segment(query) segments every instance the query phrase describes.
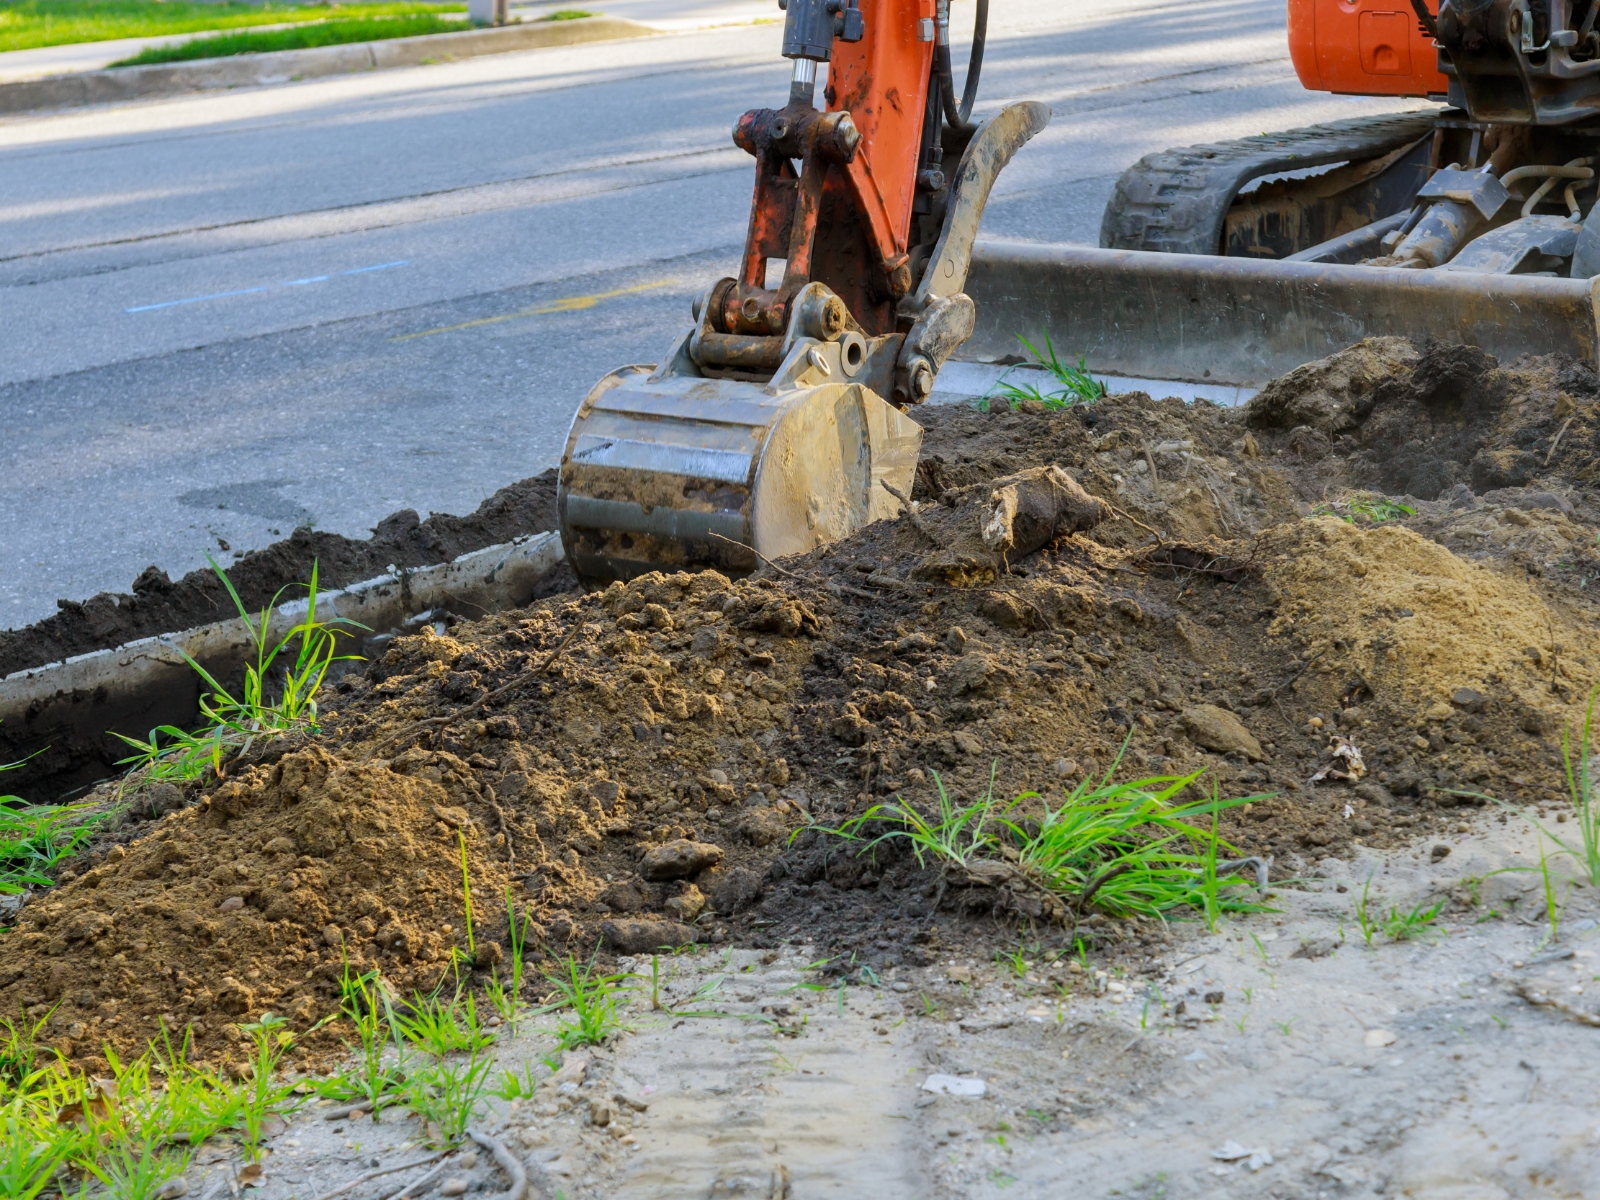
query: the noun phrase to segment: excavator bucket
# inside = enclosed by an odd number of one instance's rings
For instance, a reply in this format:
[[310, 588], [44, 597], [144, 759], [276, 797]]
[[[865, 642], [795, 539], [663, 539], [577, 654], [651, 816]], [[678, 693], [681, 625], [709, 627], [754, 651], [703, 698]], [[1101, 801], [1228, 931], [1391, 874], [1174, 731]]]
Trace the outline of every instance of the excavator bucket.
[[[750, 573], [763, 558], [804, 552], [899, 510], [892, 490], [909, 496], [923, 434], [920, 426], [850, 375], [849, 346], [803, 339], [769, 383], [710, 378], [637, 366], [614, 371], [593, 388], [575, 418], [564, 456], [557, 501], [568, 559], [579, 578], [594, 586], [651, 571], [716, 567], [734, 576]], [[687, 355], [687, 338], [675, 358]]]

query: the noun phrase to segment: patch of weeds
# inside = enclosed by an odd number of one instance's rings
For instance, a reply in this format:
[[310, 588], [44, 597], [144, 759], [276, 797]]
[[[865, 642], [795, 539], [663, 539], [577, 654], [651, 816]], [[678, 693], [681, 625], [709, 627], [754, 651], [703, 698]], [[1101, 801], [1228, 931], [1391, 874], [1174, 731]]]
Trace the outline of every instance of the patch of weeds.
[[1348, 523], [1381, 524], [1416, 515], [1414, 507], [1378, 493], [1354, 492], [1342, 500], [1318, 505], [1312, 511], [1312, 516], [1335, 516]]
[[305, 618], [273, 644], [269, 631], [270, 616], [289, 587], [281, 588], [259, 615], [252, 618], [224, 571], [208, 556], [208, 561], [228, 592], [254, 644], [254, 661], [246, 665], [242, 694], [235, 698], [198, 662], [182, 650], [178, 651], [209, 689], [198, 699], [203, 722], [197, 733], [164, 724], [151, 731], [146, 741], [112, 733], [136, 752], [119, 762], [146, 773], [146, 779], [186, 781], [200, 777], [208, 768], [221, 775], [226, 759], [248, 751], [255, 742], [301, 731], [317, 732], [317, 695], [333, 662], [359, 660], [360, 656], [337, 654], [338, 639], [365, 627], [344, 617], [322, 622], [317, 619], [318, 571], [314, 563]]
[[493, 1090], [493, 1094], [499, 1098], [506, 1101], [531, 1099], [535, 1097], [540, 1080], [535, 1078], [534, 1064], [525, 1061], [521, 1076], [510, 1071], [502, 1070], [500, 1082]]
[[[932, 861], [967, 867], [978, 858], [1012, 863], [1028, 885], [1059, 897], [1077, 917], [1093, 908], [1114, 917], [1140, 916], [1161, 919], [1186, 906], [1203, 913], [1210, 924], [1220, 913], [1274, 911], [1240, 896], [1251, 884], [1229, 875], [1217, 855], [1230, 846], [1216, 835], [1215, 815], [1222, 810], [1265, 798], [1260, 796], [1180, 802], [1175, 799], [1201, 775], [1151, 777], [1124, 783], [1111, 782], [1121, 755], [1101, 780], [1082, 780], [1057, 807], [1045, 804], [1042, 818], [1023, 820], [1017, 806], [1044, 799], [1037, 793], [1025, 793], [1005, 802], [995, 800], [992, 770], [989, 790], [971, 805], [956, 805], [935, 772], [938, 799], [935, 811], [925, 815], [898, 796], [837, 827], [814, 825], [808, 828], [855, 843], [862, 854], [891, 839], [907, 840], [921, 867]], [[1209, 831], [1195, 827], [1197, 818], [1209, 822]]]
[[167, 1182], [180, 1176], [187, 1168], [191, 1152], [187, 1149], [174, 1149], [150, 1140], [111, 1137], [93, 1157], [80, 1158], [81, 1167], [97, 1180], [115, 1200], [153, 1200]]
[[547, 974], [546, 978], [555, 988], [560, 999], [540, 1010], [545, 1012], [567, 1010], [573, 1019], [558, 1023], [557, 1036], [561, 1048], [569, 1050], [582, 1046], [603, 1044], [607, 1038], [623, 1029], [619, 997], [625, 977], [621, 975], [606, 975], [595, 972], [598, 951], [586, 964], [569, 954], [565, 957], [560, 974]]
[[1434, 923], [1444, 904], [1442, 900], [1425, 909], [1421, 900], [1408, 912], [1402, 913], [1396, 908], [1391, 906], [1389, 914], [1383, 919], [1382, 926], [1384, 932], [1394, 941], [1404, 941], [1420, 935], [1423, 930]]
[[40, 1112], [19, 1094], [0, 1105], [0, 1195], [10, 1200], [35, 1200], [77, 1154], [80, 1136], [74, 1128], [58, 1123], [51, 1114]]
[[6, 1089], [20, 1089], [36, 1069], [39, 1053], [38, 1035], [59, 1006], [59, 1002], [53, 1006], [36, 1022], [30, 1025], [24, 1010], [20, 1025], [8, 1018], [0, 1019], [0, 1030], [4, 1031], [0, 1039], [0, 1095]]
[[485, 984], [485, 991], [495, 1011], [506, 1023], [514, 1028], [520, 1016], [526, 940], [532, 917], [525, 912], [519, 924], [510, 889], [504, 890], [508, 919], [510, 948], [507, 981], [501, 982], [498, 966]]
[[1542, 841], [1540, 847], [1540, 863], [1539, 868], [1542, 880], [1547, 922], [1550, 930], [1549, 941], [1558, 941], [1560, 920], [1564, 912], [1565, 904], [1558, 905], [1555, 894], [1555, 888], [1550, 875], [1547, 856]]
[[341, 1014], [350, 1021], [357, 1035], [358, 1048], [355, 1067], [339, 1072], [330, 1085], [324, 1085], [323, 1093], [339, 1099], [364, 1101], [369, 1104], [373, 1122], [380, 1122], [383, 1107], [394, 1100], [392, 1093], [404, 1078], [403, 1063], [385, 1061], [394, 1031], [390, 1021], [390, 1007], [377, 970], [353, 975], [346, 958], [340, 983]]
[[468, 1058], [436, 1061], [413, 1073], [407, 1080], [406, 1091], [409, 1105], [442, 1142], [449, 1144], [460, 1140], [476, 1116], [489, 1089], [489, 1076], [494, 1061], [475, 1047]]
[[479, 1022], [474, 995], [458, 989], [448, 1001], [437, 991], [425, 997], [414, 992], [412, 1000], [401, 1008], [390, 1008], [387, 1017], [397, 1037], [436, 1059], [457, 1052], [477, 1052], [493, 1042], [496, 1036]]
[[1292, 1035], [1292, 1029], [1295, 1022], [1299, 1018], [1292, 1018], [1287, 1021], [1271, 1021], [1272, 1025], [1281, 1033], [1287, 1037]]
[[261, 1138], [263, 1125], [267, 1117], [289, 1103], [294, 1093], [294, 1084], [275, 1079], [283, 1058], [296, 1039], [286, 1020], [269, 1012], [256, 1022], [239, 1026], [241, 1030], [250, 1040], [252, 1048], [249, 1077], [240, 1091], [239, 1120], [242, 1144], [248, 1161], [257, 1163], [261, 1156]]
[[[13, 795], [0, 795], [0, 894], [14, 895], [33, 887], [51, 887], [50, 873], [64, 860], [75, 854], [88, 840], [105, 815], [87, 813], [82, 805], [32, 805]], [[27, 760], [0, 765], [0, 772], [19, 769]]]
[[1367, 946], [1371, 946], [1374, 935], [1380, 930], [1379, 922], [1371, 914], [1369, 904], [1369, 894], [1372, 875], [1365, 882], [1360, 896], [1355, 902], [1355, 915]]
[[1044, 368], [1056, 386], [1051, 391], [1042, 391], [1035, 385], [1010, 382], [1010, 371], [1000, 379], [991, 395], [1004, 399], [1015, 409], [1026, 401], [1031, 401], [1053, 411], [1096, 401], [1106, 395], [1106, 387], [1089, 373], [1084, 356], [1080, 355], [1076, 365], [1061, 362], [1047, 333], [1045, 334], [1046, 350], [1042, 353], [1027, 338], [1017, 335], [1017, 339], [1031, 354], [1031, 368]]
[[1019, 981], [1025, 977], [1030, 965], [1026, 953], [1026, 947], [1020, 943], [1016, 949], [1008, 952], [996, 950], [994, 957], [996, 964], [1010, 970]]

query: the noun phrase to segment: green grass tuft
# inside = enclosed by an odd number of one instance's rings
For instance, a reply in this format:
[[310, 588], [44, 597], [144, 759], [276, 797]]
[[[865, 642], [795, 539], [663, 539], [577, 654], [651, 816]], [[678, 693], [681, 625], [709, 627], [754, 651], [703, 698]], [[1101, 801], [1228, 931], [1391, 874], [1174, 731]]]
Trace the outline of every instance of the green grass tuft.
[[326, 22], [333, 14], [343, 19], [465, 11], [465, 3], [426, 3], [415, 0], [382, 0], [339, 4], [259, 2], [255, 0], [7, 0], [0, 4], [0, 52], [125, 38], [165, 36], [284, 23]]
[[[992, 788], [972, 804], [956, 805], [936, 774], [937, 807], [926, 815], [898, 796], [835, 828], [811, 826], [815, 831], [856, 843], [860, 854], [891, 840], [906, 840], [920, 865], [943, 863], [966, 867], [978, 859], [1011, 861], [1031, 886], [1060, 898], [1077, 918], [1093, 909], [1115, 917], [1139, 916], [1162, 919], [1189, 908], [1213, 927], [1222, 912], [1270, 911], [1243, 896], [1250, 883], [1230, 873], [1240, 864], [1218, 863], [1219, 851], [1233, 849], [1215, 834], [1215, 816], [1221, 811], [1265, 796], [1181, 801], [1177, 798], [1201, 773], [1112, 782], [1119, 759], [1099, 782], [1086, 778], [1053, 807], [1035, 792], [998, 802]], [[1036, 801], [1043, 804], [1043, 816], [1028, 816]]]
[[[77, 805], [31, 805], [14, 795], [0, 795], [0, 894], [14, 895], [33, 887], [51, 887], [50, 874], [60, 863], [79, 851], [105, 816]], [[0, 772], [20, 768], [25, 761], [0, 765]]]
[[1414, 507], [1378, 493], [1356, 492], [1342, 500], [1318, 505], [1312, 511], [1312, 516], [1335, 516], [1348, 523], [1357, 523], [1363, 519], [1369, 524], [1382, 524], [1415, 515], [1416, 511]]
[[211, 691], [201, 695], [199, 706], [204, 722], [197, 733], [170, 726], [157, 726], [144, 741], [112, 732], [136, 752], [120, 761], [134, 771], [144, 770], [148, 780], [192, 780], [210, 769], [220, 775], [228, 758], [248, 751], [255, 742], [298, 732], [317, 732], [317, 695], [333, 662], [358, 661], [360, 656], [337, 655], [338, 639], [365, 627], [342, 617], [325, 622], [317, 619], [318, 569], [313, 564], [306, 617], [273, 645], [269, 636], [269, 617], [288, 588], [281, 588], [258, 616], [252, 618], [224, 571], [208, 555], [208, 561], [227, 590], [255, 645], [255, 662], [246, 666], [243, 691], [236, 699], [199, 663], [179, 648], [180, 653]]
[[610, 1037], [624, 1028], [620, 1014], [620, 994], [626, 990], [626, 977], [622, 975], [605, 975], [597, 973], [595, 956], [585, 964], [569, 953], [563, 961], [561, 974], [547, 974], [546, 978], [554, 987], [558, 998], [540, 1011], [570, 1011], [571, 1019], [558, 1023], [557, 1036], [561, 1048], [568, 1050], [588, 1045], [601, 1045]]
[[435, 13], [424, 12], [401, 15], [336, 19], [275, 30], [254, 30], [208, 35], [171, 45], [147, 47], [137, 55], [112, 63], [114, 67], [136, 66], [309, 48], [462, 31], [468, 27], [464, 22]]
[[[1043, 354], [1025, 337], [1016, 335], [1032, 356], [1031, 366], [1045, 369], [1057, 387], [1043, 392], [1037, 385], [1010, 382], [1010, 372], [999, 381], [991, 395], [1005, 399], [1014, 410], [1025, 401], [1032, 401], [1054, 411], [1095, 401], [1106, 395], [1106, 387], [1089, 373], [1084, 356], [1080, 355], [1075, 366], [1061, 362], [1054, 350], [1050, 337], [1045, 333], [1046, 350]], [[984, 397], [985, 406], [990, 397]]]

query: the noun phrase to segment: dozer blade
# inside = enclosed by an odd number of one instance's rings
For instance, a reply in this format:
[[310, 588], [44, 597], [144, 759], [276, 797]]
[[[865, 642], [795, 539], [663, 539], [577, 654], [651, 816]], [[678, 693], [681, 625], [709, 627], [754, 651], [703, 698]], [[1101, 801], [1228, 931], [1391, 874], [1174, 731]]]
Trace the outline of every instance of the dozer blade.
[[979, 316], [963, 357], [992, 361], [1018, 353], [1017, 334], [1031, 339], [1047, 329], [1056, 348], [1084, 356], [1095, 372], [1156, 380], [1258, 386], [1304, 363], [1330, 355], [1368, 336], [1397, 336], [1476, 345], [1506, 362], [1522, 354], [1562, 353], [1597, 367], [1596, 297], [1590, 280], [1356, 266], [987, 241], [975, 248], [968, 286]]
[[809, 550], [899, 511], [900, 503], [883, 484], [909, 496], [923, 430], [867, 386], [850, 380], [838, 346], [802, 339], [769, 384], [716, 378], [636, 366], [614, 371], [593, 388], [574, 418], [561, 463], [558, 503], [563, 541], [570, 564], [581, 581], [592, 587], [658, 570], [715, 568], [736, 577], [753, 571], [760, 560]]

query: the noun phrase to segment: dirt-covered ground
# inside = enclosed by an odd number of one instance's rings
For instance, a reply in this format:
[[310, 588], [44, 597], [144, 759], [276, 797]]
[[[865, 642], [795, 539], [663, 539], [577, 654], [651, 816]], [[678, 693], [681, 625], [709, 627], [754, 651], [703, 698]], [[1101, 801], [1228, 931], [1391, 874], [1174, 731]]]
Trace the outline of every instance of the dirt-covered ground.
[[[604, 1048], [566, 1054], [560, 1076], [538, 1063], [552, 1048], [558, 1016], [538, 1017], [496, 1046], [500, 1066], [545, 1079], [532, 1098], [492, 1104], [480, 1125], [521, 1160], [535, 1200], [701, 1200], [705, 1197], [875, 1197], [885, 1200], [1087, 1196], [1275, 1200], [1400, 1197], [1422, 1200], [1574, 1200], [1592, 1195], [1600, 1172], [1600, 1121], [1592, 1097], [1593, 1030], [1569, 1015], [1594, 1009], [1597, 901], [1588, 888], [1571, 898], [1560, 942], [1547, 944], [1540, 887], [1528, 874], [1489, 875], [1537, 859], [1527, 825], [1477, 815], [1472, 829], [1414, 851], [1367, 851], [1310, 865], [1303, 883], [1274, 897], [1280, 912], [1230, 920], [1214, 935], [1192, 923], [1177, 928], [1171, 944], [1030, 961], [1021, 975], [991, 952], [1032, 942], [993, 928], [985, 948], [941, 944], [929, 965], [885, 967], [875, 983], [844, 985], [813, 968], [823, 951], [806, 941], [767, 950], [717, 946], [660, 960], [659, 1010], [650, 1006], [648, 958], [620, 959], [618, 967], [645, 977], [622, 1013], [629, 1031]], [[315, 1104], [270, 1140], [260, 1200], [310, 1200], [371, 1170], [426, 1159], [425, 1132], [401, 1114], [329, 1121], [340, 1107]], [[1385, 907], [1454, 894], [1439, 922], [1413, 941], [1362, 940], [1352, 903], [1370, 876], [1373, 902]], [[468, 1146], [435, 1182], [494, 1195], [510, 1182], [485, 1153]], [[191, 1196], [225, 1185], [237, 1161], [219, 1145], [189, 1174]], [[358, 1186], [354, 1200], [375, 1200], [424, 1172], [422, 1168]], [[955, 1077], [981, 1096], [939, 1092], [940, 1077]], [[1532, 1004], [1524, 996], [1559, 1001], [1568, 1011]]]
[[[695, 943], [788, 954], [792, 946], [883, 978], [989, 956], [1023, 938], [1048, 950], [1080, 938], [1099, 961], [1180, 969], [1173, 929], [1091, 915], [1069, 934], [1038, 894], [1001, 876], [949, 880], [891, 847], [859, 860], [804, 824], [839, 821], [890, 795], [929, 806], [939, 779], [952, 796], [1044, 794], [1115, 767], [1119, 778], [1201, 772], [1204, 788], [1258, 797], [1224, 816], [1221, 833], [1243, 853], [1267, 857], [1282, 893], [1363, 862], [1399, 863], [1492, 826], [1498, 811], [1456, 791], [1487, 793], [1552, 813], [1564, 793], [1559, 740], [1597, 676], [1595, 581], [1600, 578], [1600, 389], [1587, 367], [1533, 359], [1504, 370], [1476, 351], [1372, 341], [1274, 382], [1242, 411], [1129, 395], [1066, 411], [930, 410], [913, 511], [747, 579], [661, 574], [400, 641], [327, 699], [321, 737], [267, 747], [217, 780], [142, 794], [127, 825], [23, 911], [0, 945], [0, 1008], [50, 1011], [50, 1043], [93, 1066], [104, 1043], [135, 1051], [165, 1022], [193, 1025], [203, 1055], [236, 1061], [240, 1022], [270, 1009], [306, 1027], [333, 1009], [343, 947], [402, 991], [433, 986], [464, 933], [459, 845], [469, 851], [480, 966], [491, 967], [505, 939], [499, 896], [532, 913], [541, 949], [616, 954]], [[315, 1066], [340, 1050], [333, 1028], [309, 1038], [300, 1061]], [[920, 1194], [979, 1195], [981, 1179], [955, 1172]], [[1576, 1195], [1559, 1180], [1544, 1191], [1415, 1192], [1419, 1195]], [[1170, 1056], [1148, 1063], [1150, 1078], [1204, 1069]], [[985, 1069], [983, 1050], [952, 1050], [957, 1073]], [[1345, 1152], [1337, 1130], [1319, 1131], [1329, 1164]], [[1152, 1182], [1130, 1195], [1207, 1195]], [[1217, 1158], [1238, 1180], [1270, 1178]]]

